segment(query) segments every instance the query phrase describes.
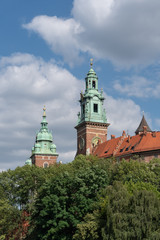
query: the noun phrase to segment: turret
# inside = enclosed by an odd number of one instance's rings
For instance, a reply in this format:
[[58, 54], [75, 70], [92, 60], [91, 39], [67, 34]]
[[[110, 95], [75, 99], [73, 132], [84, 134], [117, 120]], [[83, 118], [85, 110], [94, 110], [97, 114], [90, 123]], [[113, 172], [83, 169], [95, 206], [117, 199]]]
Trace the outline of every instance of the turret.
[[144, 116], [144, 113], [141, 121], [138, 127], [135, 132], [136, 135], [141, 134], [148, 132], [152, 132], [152, 131], [149, 126]]
[[49, 130], [48, 127], [48, 123], [46, 120], [46, 109], [44, 106], [43, 110], [43, 114], [42, 118], [41, 127], [38, 133], [37, 132], [35, 143], [32, 149], [32, 157], [31, 155], [32, 163], [34, 164], [41, 167], [45, 167], [55, 163], [57, 159], [58, 155], [56, 151], [56, 146], [53, 142], [53, 139], [52, 134]]

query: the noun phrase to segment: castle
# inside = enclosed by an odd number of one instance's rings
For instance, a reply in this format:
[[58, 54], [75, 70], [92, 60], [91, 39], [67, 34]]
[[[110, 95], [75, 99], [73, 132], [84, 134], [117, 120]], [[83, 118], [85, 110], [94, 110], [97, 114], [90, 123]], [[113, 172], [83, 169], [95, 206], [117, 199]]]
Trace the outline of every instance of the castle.
[[[117, 160], [121, 160], [123, 158], [127, 160], [135, 155], [142, 159], [143, 161], [148, 162], [154, 158], [160, 157], [160, 132], [152, 131], [148, 125], [144, 116], [144, 114], [139, 126], [136, 130], [134, 136], [127, 135], [124, 130], [121, 136], [116, 138], [114, 135], [111, 135], [111, 139], [107, 141], [107, 130], [109, 125], [110, 125], [107, 121], [105, 109], [103, 108], [104, 98], [103, 94], [103, 90], [99, 91], [98, 88], [98, 78], [94, 70], [91, 61], [91, 66], [89, 71], [85, 79], [85, 92], [80, 92], [80, 111], [78, 114], [78, 122], [75, 128], [77, 131], [77, 151], [76, 155], [81, 154], [88, 155], [90, 154], [105, 158], [115, 157]], [[40, 167], [47, 167], [50, 165], [54, 164], [57, 160], [58, 155], [56, 151], [56, 147], [53, 143], [52, 136], [48, 129], [48, 124], [46, 120], [46, 112], [44, 107], [43, 112], [43, 119], [41, 123], [41, 128], [36, 137], [36, 139], [32, 152], [31, 158], [26, 161], [26, 164], [33, 164]]]

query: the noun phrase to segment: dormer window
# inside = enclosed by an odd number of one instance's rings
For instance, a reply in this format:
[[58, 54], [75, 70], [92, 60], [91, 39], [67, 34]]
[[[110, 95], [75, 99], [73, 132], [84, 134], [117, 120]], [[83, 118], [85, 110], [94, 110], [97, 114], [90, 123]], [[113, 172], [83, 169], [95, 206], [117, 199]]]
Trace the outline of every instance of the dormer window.
[[95, 88], [96, 88], [96, 82], [94, 80], [92, 83], [92, 87]]

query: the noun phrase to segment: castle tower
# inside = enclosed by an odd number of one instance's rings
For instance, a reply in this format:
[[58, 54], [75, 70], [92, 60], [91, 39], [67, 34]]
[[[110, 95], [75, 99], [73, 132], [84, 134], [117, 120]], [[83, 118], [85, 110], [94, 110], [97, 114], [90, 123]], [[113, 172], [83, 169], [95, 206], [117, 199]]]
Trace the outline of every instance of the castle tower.
[[103, 107], [104, 98], [103, 95], [103, 89], [99, 93], [98, 88], [98, 78], [95, 72], [92, 67], [92, 61], [91, 63], [91, 67], [85, 79], [86, 86], [85, 93], [81, 92], [80, 96], [80, 100], [81, 114], [79, 111], [78, 116], [78, 123], [76, 127], [77, 131], [77, 155], [80, 154], [88, 155], [93, 153], [97, 144], [101, 143], [107, 140], [107, 129], [109, 125], [107, 122], [105, 109]]
[[33, 164], [40, 167], [44, 167], [44, 168], [56, 163], [58, 155], [56, 152], [56, 145], [54, 144], [53, 143], [52, 133], [48, 130], [48, 123], [46, 120], [46, 109], [44, 106], [43, 111], [43, 119], [41, 123], [41, 127], [39, 131], [36, 136], [36, 140], [33, 148], [32, 149], [32, 153], [31, 157], [32, 163]]

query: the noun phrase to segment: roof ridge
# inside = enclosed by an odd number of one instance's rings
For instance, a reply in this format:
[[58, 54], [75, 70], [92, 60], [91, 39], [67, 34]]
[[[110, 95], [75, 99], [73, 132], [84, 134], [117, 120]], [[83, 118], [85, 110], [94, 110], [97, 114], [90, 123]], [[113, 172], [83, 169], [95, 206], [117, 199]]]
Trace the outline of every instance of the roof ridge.
[[120, 147], [124, 141], [125, 138], [127, 137], [125, 133], [124, 135], [121, 136], [114, 150], [113, 151], [113, 156], [115, 156], [117, 152], [118, 152]]

